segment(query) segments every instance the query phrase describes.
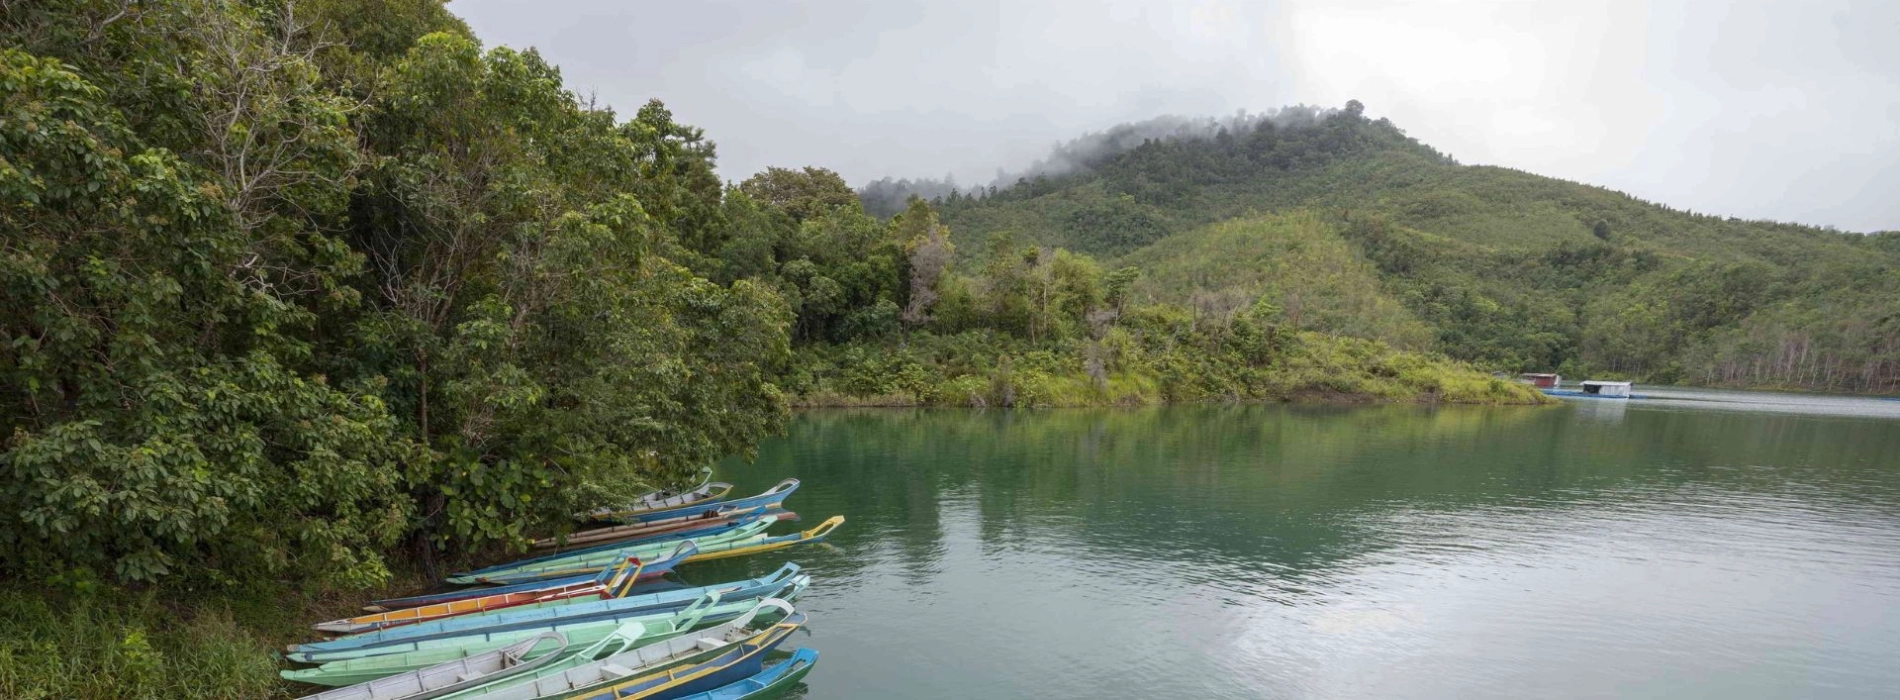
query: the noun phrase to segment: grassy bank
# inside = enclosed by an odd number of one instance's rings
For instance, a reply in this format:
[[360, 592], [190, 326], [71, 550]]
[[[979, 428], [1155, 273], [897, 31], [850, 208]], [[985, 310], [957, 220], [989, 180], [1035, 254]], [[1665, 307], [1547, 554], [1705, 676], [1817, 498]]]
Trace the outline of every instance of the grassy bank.
[[50, 593], [26, 585], [0, 587], [0, 697], [16, 700], [47, 698], [288, 698], [303, 694], [298, 687], [279, 678], [276, 651], [286, 643], [308, 639], [311, 620], [329, 619], [349, 608], [347, 602], [270, 587], [224, 593], [137, 591], [105, 587], [82, 593]]
[[183, 698], [296, 698], [319, 688], [283, 680], [277, 673], [288, 666], [278, 656], [286, 645], [315, 639], [310, 624], [360, 613], [364, 601], [414, 593], [430, 588], [419, 574], [399, 571], [387, 584], [367, 589], [326, 589], [280, 581], [254, 581], [242, 587], [218, 590], [195, 590], [178, 587], [131, 588], [90, 582], [74, 583], [55, 580], [43, 587], [19, 581], [0, 583], [0, 699], [72, 698], [170, 699]]

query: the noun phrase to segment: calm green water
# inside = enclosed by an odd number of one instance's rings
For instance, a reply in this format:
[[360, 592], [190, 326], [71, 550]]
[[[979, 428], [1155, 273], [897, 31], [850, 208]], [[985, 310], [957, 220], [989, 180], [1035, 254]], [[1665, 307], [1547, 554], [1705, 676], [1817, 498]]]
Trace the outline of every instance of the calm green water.
[[687, 567], [694, 582], [766, 573], [788, 558], [804, 564], [817, 582], [800, 604], [813, 620], [796, 642], [823, 652], [805, 697], [831, 698], [1852, 697], [1900, 697], [1900, 402], [1759, 394], [1639, 389], [1650, 401], [1575, 401], [1559, 408], [1299, 407], [1276, 406], [1037, 411], [831, 411], [803, 413], [751, 463], [729, 462], [719, 475], [755, 492], [788, 475], [805, 480], [788, 504], [810, 523], [839, 512], [850, 519], [828, 548]]

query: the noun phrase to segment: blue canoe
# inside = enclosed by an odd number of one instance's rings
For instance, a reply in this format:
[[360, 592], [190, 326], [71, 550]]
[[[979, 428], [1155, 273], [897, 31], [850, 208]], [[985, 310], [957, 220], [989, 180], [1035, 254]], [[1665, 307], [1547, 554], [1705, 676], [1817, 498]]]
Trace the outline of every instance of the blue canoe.
[[624, 698], [641, 698], [645, 700], [673, 700], [699, 693], [720, 689], [758, 675], [763, 671], [765, 656], [781, 644], [806, 621], [804, 613], [796, 613], [743, 643], [730, 645], [715, 656], [696, 663], [689, 662], [643, 674], [604, 691], [577, 696], [570, 699], [585, 698], [589, 700], [620, 700]]
[[744, 680], [712, 690], [681, 697], [676, 700], [751, 700], [778, 697], [800, 682], [816, 665], [819, 653], [816, 649], [801, 648], [793, 651], [791, 658], [767, 666], [759, 673]]

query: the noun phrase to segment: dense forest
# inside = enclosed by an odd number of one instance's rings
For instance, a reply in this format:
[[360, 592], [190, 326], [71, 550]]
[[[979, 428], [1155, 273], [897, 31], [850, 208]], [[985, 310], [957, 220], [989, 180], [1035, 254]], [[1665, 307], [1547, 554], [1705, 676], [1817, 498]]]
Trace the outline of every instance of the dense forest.
[[[485, 47], [437, 0], [0, 0], [0, 401], [0, 696], [90, 696], [139, 687], [160, 698], [211, 688], [231, 698], [281, 694], [267, 649], [329, 591], [434, 579], [443, 566], [520, 546], [576, 511], [679, 479], [720, 456], [747, 452], [797, 405], [1045, 406], [1296, 399], [1535, 403], [1546, 399], [1484, 370], [1585, 369], [1665, 380], [1891, 390], [1900, 374], [1899, 239], [1684, 214], [1602, 191], [1494, 168], [1463, 168], [1360, 111], [1299, 108], [1223, 121], [1164, 120], [1088, 137], [1062, 148], [1015, 182], [968, 189], [947, 182], [886, 180], [858, 191], [824, 168], [775, 168], [729, 183], [717, 175], [714, 142], [655, 100], [626, 115], [576, 96], [536, 51]], [[65, 674], [76, 658], [101, 664], [99, 674]]]
[[[434, 579], [444, 566], [519, 546], [577, 511], [681, 478], [718, 457], [748, 451], [797, 404], [923, 404], [1006, 407], [1210, 400], [1326, 399], [1539, 402], [1539, 395], [1429, 352], [1407, 337], [1331, 333], [1259, 294], [1215, 309], [1142, 296], [1143, 271], [1001, 233], [967, 246], [926, 200], [907, 197], [886, 221], [833, 171], [775, 168], [729, 184], [716, 175], [714, 143], [654, 101], [627, 116], [575, 96], [536, 51], [484, 47], [437, 0], [0, 1], [0, 282], [9, 303], [0, 312], [0, 616], [0, 696], [88, 696], [140, 687], [161, 698], [212, 687], [237, 698], [280, 693], [267, 653], [273, 634], [332, 590]], [[77, 658], [100, 660], [107, 673], [62, 674]]]
[[[919, 195], [933, 196], [966, 249], [982, 250], [989, 239], [1059, 246], [1096, 256], [1110, 267], [1133, 266], [1142, 273], [1134, 299], [1184, 304], [1204, 314], [1260, 299], [1283, 310], [1285, 325], [1439, 352], [1488, 368], [1706, 385], [1900, 393], [1900, 232], [1860, 234], [1786, 223], [1742, 220], [1676, 210], [1607, 190], [1496, 167], [1466, 166], [1407, 136], [1387, 119], [1369, 120], [1357, 102], [1336, 110], [1299, 107], [1227, 120], [1163, 120], [1125, 125], [1069, 143], [1009, 183], [946, 191], [941, 182], [909, 183]], [[904, 181], [880, 181], [866, 203], [890, 201]]]

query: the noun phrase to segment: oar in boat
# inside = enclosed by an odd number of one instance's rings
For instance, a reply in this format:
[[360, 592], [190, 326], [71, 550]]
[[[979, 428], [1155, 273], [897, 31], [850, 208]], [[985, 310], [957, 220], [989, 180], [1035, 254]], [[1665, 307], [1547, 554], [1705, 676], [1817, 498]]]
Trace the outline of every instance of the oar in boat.
[[357, 684], [306, 696], [301, 700], [427, 700], [486, 685], [545, 666], [565, 656], [570, 643], [560, 632], [546, 632], [503, 648]]

